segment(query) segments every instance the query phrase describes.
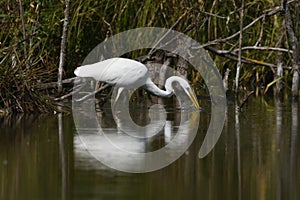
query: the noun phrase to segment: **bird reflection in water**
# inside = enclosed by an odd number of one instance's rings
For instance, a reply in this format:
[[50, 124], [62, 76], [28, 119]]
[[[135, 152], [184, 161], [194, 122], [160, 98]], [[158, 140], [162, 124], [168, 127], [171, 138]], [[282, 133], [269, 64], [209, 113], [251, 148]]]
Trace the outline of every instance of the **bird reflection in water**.
[[[84, 168], [86, 167], [99, 169], [107, 169], [104, 165], [123, 171], [132, 172], [139, 172], [152, 171], [164, 167], [168, 165], [180, 157], [187, 149], [195, 138], [197, 132], [199, 120], [199, 105], [188, 83], [182, 78], [173, 76], [167, 79], [166, 87], [166, 91], [160, 90], [150, 79], [147, 71], [145, 71], [143, 80], [137, 79], [140, 83], [137, 85], [133, 82], [131, 86], [142, 86], [147, 90], [159, 96], [169, 97], [171, 95], [175, 94], [179, 103], [181, 108], [194, 108], [192, 109], [183, 109], [179, 110], [173, 109], [173, 112], [167, 113], [175, 120], [168, 120], [167, 114], [163, 105], [152, 105], [149, 110], [136, 110], [135, 117], [140, 116], [143, 112], [149, 114], [149, 121], [151, 122], [144, 126], [137, 125], [132, 118], [129, 109], [130, 92], [125, 85], [115, 85], [117, 89], [112, 98], [112, 115], [116, 124], [114, 127], [102, 128], [100, 124], [107, 120], [105, 116], [97, 118], [94, 105], [93, 103], [85, 102], [81, 104], [77, 102], [73, 95], [73, 114], [78, 134], [75, 138], [77, 167]], [[75, 69], [75, 75], [82, 77], [92, 77], [96, 80], [100, 80], [107, 77], [102, 74], [116, 69], [109, 67], [105, 70], [94, 76], [93, 73], [98, 67], [94, 65], [85, 68], [85, 66]], [[132, 60], [115, 58], [116, 59], [110, 60], [110, 66], [117, 64], [120, 62], [126, 65], [134, 64], [133, 68], [144, 69], [143, 65]], [[109, 80], [117, 81], [124, 80], [124, 76], [113, 80], [109, 75]], [[179, 87], [174, 87], [174, 83], [178, 83]]]
[[[200, 112], [195, 110], [191, 111], [187, 111], [174, 110], [166, 114], [173, 120], [166, 120], [161, 128], [162, 122], [157, 123], [154, 121], [147, 125], [137, 129], [133, 129], [133, 127], [127, 124], [132, 123], [127, 114], [120, 110], [119, 114], [114, 117], [116, 123], [115, 126], [97, 129], [98, 130], [86, 130], [85, 133], [81, 133], [75, 137], [75, 147], [76, 163], [77, 167], [87, 169], [100, 169], [109, 170], [105, 165], [111, 166], [117, 164], [127, 171], [139, 171], [139, 169], [144, 169], [144, 166], [147, 162], [146, 153], [155, 153], [161, 151], [161, 155], [159, 159], [165, 159], [166, 161], [178, 159], [187, 149], [196, 136], [200, 114]], [[112, 124], [112, 117], [108, 115], [104, 115], [98, 118], [100, 123]], [[143, 110], [135, 110], [133, 114], [136, 116], [146, 114]], [[165, 111], [159, 108], [152, 108], [156, 113], [164, 115]], [[101, 164], [104, 159], [107, 163]], [[144, 132], [140, 132], [142, 128], [144, 128]], [[154, 135], [155, 130], [157, 130], [157, 134]], [[141, 137], [133, 137], [137, 135]], [[142, 135], [146, 135], [143, 139]], [[150, 135], [152, 137], [146, 137]], [[162, 147], [164, 151], [161, 150]], [[133, 155], [129, 157], [128, 155]]]

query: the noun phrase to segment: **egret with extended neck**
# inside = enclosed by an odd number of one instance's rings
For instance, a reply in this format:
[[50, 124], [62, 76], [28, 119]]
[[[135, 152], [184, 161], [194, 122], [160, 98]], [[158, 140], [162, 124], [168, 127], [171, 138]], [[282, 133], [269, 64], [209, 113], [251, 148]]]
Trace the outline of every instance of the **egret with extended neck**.
[[157, 87], [150, 78], [149, 73], [147, 67], [143, 64], [137, 61], [129, 59], [123, 58], [112, 58], [94, 64], [86, 65], [76, 68], [74, 72], [76, 76], [81, 77], [89, 77], [93, 78], [98, 81], [107, 83], [114, 86], [119, 88], [118, 95], [124, 88], [131, 89], [136, 88], [142, 86], [147, 90], [153, 94], [160, 97], [171, 97], [174, 93], [173, 82], [177, 82], [182, 87], [184, 91], [189, 97], [193, 103], [196, 108], [200, 107], [196, 97], [191, 87], [188, 82], [184, 79], [178, 76], [172, 76], [167, 79], [165, 85], [165, 91]]

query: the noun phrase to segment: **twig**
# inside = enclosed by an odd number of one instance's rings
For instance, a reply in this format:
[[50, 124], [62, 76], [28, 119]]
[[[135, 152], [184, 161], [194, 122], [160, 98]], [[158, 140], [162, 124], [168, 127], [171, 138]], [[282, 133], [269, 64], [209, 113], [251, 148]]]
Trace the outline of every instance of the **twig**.
[[61, 101], [67, 98], [80, 91], [83, 86], [81, 85], [78, 86], [74, 88], [73, 88], [72, 92], [69, 93], [60, 97], [54, 99], [54, 101]]
[[199, 10], [199, 12], [203, 13], [207, 15], [208, 15], [222, 19], [226, 19], [226, 17], [220, 16], [216, 14], [210, 12], [202, 11], [204, 10]]
[[254, 46], [256, 47], [257, 46], [260, 44], [263, 36], [264, 29], [265, 19], [265, 15], [262, 20], [262, 23], [260, 31], [259, 37]]
[[[40, 84], [35, 87], [38, 89], [44, 89], [53, 88], [57, 87], [57, 82], [49, 82], [51, 83], [46, 83]], [[70, 78], [62, 80], [62, 86], [64, 85], [73, 84], [74, 80], [75, 82], [76, 77], [71, 77], [73, 78]]]
[[243, 107], [248, 100], [251, 95], [254, 94], [254, 91], [252, 91], [248, 93], [246, 97], [242, 100], [242, 102], [238, 108], [239, 111], [242, 111]]
[[238, 60], [236, 73], [235, 84], [235, 91], [237, 94], [239, 85], [239, 80], [240, 70], [242, 63], [241, 58], [242, 60], [242, 54], [241, 56], [242, 52], [242, 46], [243, 30], [242, 32], [243, 27], [243, 23], [244, 9], [244, 0], [242, 0], [242, 4], [240, 14], [240, 28], [239, 39], [239, 43]]
[[92, 96], [102, 91], [110, 86], [111, 85], [107, 84], [103, 86], [93, 92], [92, 92], [89, 94], [81, 98], [76, 100], [76, 102], [82, 102], [86, 100]]
[[[210, 36], [212, 35], [211, 33], [213, 29], [211, 26], [212, 17], [213, 16], [209, 15], [207, 25], [207, 31], [209, 41], [211, 38]], [[212, 13], [214, 8], [216, 5], [217, 0], [213, 0], [212, 3], [212, 5], [209, 12], [210, 12]]]
[[148, 57], [151, 57], [156, 50], [156, 48], [161, 42], [170, 32], [180, 21], [187, 13], [189, 11], [187, 11], [183, 13], [175, 22], [169, 29], [155, 44], [149, 52], [148, 55]]
[[[278, 51], [286, 53], [291, 53], [292, 55], [293, 51], [291, 50], [282, 48], [272, 47], [268, 47], [264, 46], [266, 47], [258, 46], [245, 46], [241, 48], [242, 51], [247, 50], [259, 50], [274, 51]], [[235, 49], [230, 52], [235, 52], [239, 51], [239, 49]], [[228, 50], [227, 52], [229, 52]]]
[[[258, 50], [273, 51], [277, 51], [287, 53], [291, 53], [292, 55], [293, 51], [293, 50], [286, 49], [282, 48], [274, 47], [264, 47], [250, 46], [246, 46], [241, 48], [242, 51], [247, 50]], [[232, 54], [236, 55], [236, 51], [237, 52], [239, 51], [238, 47], [237, 49], [229, 50], [217, 50], [219, 54]]]
[[[104, 19], [103, 18], [104, 23], [108, 26], [108, 29], [110, 33], [110, 36], [114, 35], [113, 34], [113, 32], [111, 24]], [[114, 50], [118, 49], [116, 48], [114, 40], [112, 40], [112, 42]]]

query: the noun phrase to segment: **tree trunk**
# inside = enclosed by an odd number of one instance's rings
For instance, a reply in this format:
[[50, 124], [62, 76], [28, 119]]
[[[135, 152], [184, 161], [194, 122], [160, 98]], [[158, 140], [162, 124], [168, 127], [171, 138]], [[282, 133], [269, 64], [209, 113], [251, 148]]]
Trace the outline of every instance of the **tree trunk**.
[[287, 5], [284, 5], [284, 1], [283, 4], [283, 8], [285, 8], [284, 13], [285, 11], [285, 23], [286, 29], [288, 33], [290, 42], [292, 46], [293, 54], [293, 69], [292, 88], [292, 94], [294, 97], [299, 95], [299, 44], [294, 30], [291, 16], [290, 11]]

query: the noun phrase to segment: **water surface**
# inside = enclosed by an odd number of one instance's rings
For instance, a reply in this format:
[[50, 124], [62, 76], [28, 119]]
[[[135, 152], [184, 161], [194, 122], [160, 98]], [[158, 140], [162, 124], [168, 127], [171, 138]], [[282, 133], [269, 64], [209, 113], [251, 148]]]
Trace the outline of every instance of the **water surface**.
[[[198, 153], [210, 121], [210, 109], [205, 103], [200, 114], [200, 125], [195, 139], [190, 147], [180, 158], [170, 165], [154, 172], [135, 174], [116, 171], [101, 164], [81, 148], [71, 114], [67, 115], [20, 115], [0, 118], [0, 199], [100, 199], [170, 199], [174, 200], [193, 199], [300, 199], [300, 177], [299, 118], [300, 112], [299, 103], [286, 100], [281, 102], [272, 98], [268, 99], [260, 98], [250, 98], [249, 103], [244, 107], [243, 112], [237, 112], [234, 103], [229, 104], [224, 128], [219, 140], [210, 154], [202, 159], [198, 159]], [[164, 129], [160, 135], [148, 145], [147, 151], [159, 149], [170, 141], [164, 133], [169, 130], [172, 137], [176, 132], [177, 121], [181, 111], [170, 109], [167, 117], [169, 129]], [[98, 115], [103, 128], [113, 133], [117, 130], [116, 123], [108, 109]], [[133, 109], [131, 114], [137, 123], [144, 124], [148, 121], [144, 108]]]

